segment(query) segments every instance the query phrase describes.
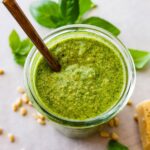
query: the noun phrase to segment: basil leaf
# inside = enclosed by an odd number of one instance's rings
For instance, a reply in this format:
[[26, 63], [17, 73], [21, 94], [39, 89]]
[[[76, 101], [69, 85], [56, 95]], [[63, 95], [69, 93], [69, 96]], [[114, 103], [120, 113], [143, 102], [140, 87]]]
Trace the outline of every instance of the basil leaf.
[[18, 48], [16, 53], [20, 55], [24, 55], [28, 54], [31, 49], [33, 45], [31, 41], [29, 40], [31, 39], [26, 38], [28, 39], [23, 40], [21, 43], [20, 47]]
[[31, 49], [33, 45], [31, 41], [27, 38], [21, 41], [19, 36], [17, 32], [14, 30], [13, 30], [10, 35], [9, 38], [9, 44], [12, 50], [12, 52], [14, 56], [14, 58], [16, 62], [17, 63], [22, 66], [24, 65], [26, 58]]
[[13, 53], [16, 53], [16, 51], [19, 47], [21, 42], [20, 39], [19, 35], [18, 34], [14, 29], [9, 36], [9, 44], [11, 48]]
[[35, 20], [40, 24], [46, 27], [50, 28], [54, 28], [58, 27], [62, 25], [64, 25], [64, 24], [61, 20], [60, 13], [59, 9], [60, 11], [59, 5], [55, 2], [48, 0], [38, 0], [31, 4], [30, 9], [30, 11]]
[[76, 21], [79, 15], [79, 0], [60, 0], [60, 5], [61, 13], [63, 17], [66, 21], [68, 24], [73, 23]]
[[27, 55], [22, 55], [16, 54], [15, 56], [14, 54], [14, 58], [16, 62], [16, 63], [22, 66], [24, 66], [25, 60], [26, 62]]
[[81, 23], [86, 24], [94, 25], [102, 28], [110, 32], [114, 35], [117, 36], [120, 34], [120, 30], [115, 26], [109, 22], [101, 18], [97, 17], [91, 17], [87, 19], [82, 21]]
[[89, 10], [93, 8], [95, 5], [91, 0], [79, 0], [79, 5], [80, 9], [79, 7], [80, 16], [81, 16]]
[[112, 140], [110, 140], [108, 144], [108, 150], [129, 150], [127, 147], [120, 143], [116, 141]]
[[150, 60], [150, 52], [138, 50], [133, 49], [129, 49], [131, 55], [134, 61], [136, 69], [142, 69]]

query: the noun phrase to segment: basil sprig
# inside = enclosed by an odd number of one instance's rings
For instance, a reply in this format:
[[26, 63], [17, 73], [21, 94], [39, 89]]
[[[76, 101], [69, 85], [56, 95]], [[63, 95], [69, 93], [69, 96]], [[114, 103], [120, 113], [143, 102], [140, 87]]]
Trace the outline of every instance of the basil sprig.
[[31, 41], [27, 38], [23, 40], [21, 40], [18, 34], [15, 30], [13, 30], [10, 35], [9, 38], [9, 44], [11, 48], [12, 52], [14, 56], [14, 58], [17, 64], [21, 65], [22, 66], [24, 65], [26, 58], [31, 49], [33, 45]]
[[116, 36], [119, 35], [120, 31], [116, 26], [109, 22], [99, 17], [96, 17], [84, 18], [84, 14], [86, 13], [94, 7], [96, 5], [90, 0], [60, 0], [59, 3], [54, 2], [50, 0], [39, 0], [31, 4], [30, 11], [33, 17], [40, 25], [50, 28], [56, 28], [64, 25], [71, 24], [79, 23], [88, 24], [94, 25], [105, 29], [107, 30]]

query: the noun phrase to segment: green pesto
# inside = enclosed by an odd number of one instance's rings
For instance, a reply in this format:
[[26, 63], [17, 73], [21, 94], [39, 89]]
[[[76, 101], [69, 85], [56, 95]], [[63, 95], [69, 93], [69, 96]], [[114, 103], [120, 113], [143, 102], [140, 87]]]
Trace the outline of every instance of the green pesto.
[[62, 67], [60, 72], [56, 73], [51, 71], [48, 66], [44, 59], [39, 57], [35, 68], [34, 75], [34, 83], [35, 89], [38, 95], [38, 101], [48, 112], [60, 117], [69, 119], [74, 120], [84, 120], [92, 118], [102, 114], [107, 111], [116, 104], [119, 100], [126, 83], [126, 68], [124, 64], [123, 59], [115, 46], [111, 46], [108, 41], [106, 42], [100, 38], [96, 37], [96, 38], [85, 36], [84, 37], [82, 33], [81, 36], [74, 36], [67, 38], [62, 38], [51, 45], [49, 49], [53, 53], [60, 63]]

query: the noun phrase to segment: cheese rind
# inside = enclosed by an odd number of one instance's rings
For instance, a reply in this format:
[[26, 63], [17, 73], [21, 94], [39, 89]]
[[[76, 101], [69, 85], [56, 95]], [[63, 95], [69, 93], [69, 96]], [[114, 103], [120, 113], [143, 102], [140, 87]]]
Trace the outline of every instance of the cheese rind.
[[143, 146], [143, 150], [150, 150], [150, 100], [146, 100], [148, 101], [143, 101], [143, 102], [137, 105], [136, 110], [138, 117], [139, 128], [141, 137], [142, 144]]

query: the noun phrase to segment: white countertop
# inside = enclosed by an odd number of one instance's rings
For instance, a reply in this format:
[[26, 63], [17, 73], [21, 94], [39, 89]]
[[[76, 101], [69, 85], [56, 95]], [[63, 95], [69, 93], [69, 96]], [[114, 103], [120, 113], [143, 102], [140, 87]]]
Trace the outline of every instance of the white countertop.
[[[0, 26], [0, 68], [3, 68], [5, 71], [5, 75], [0, 76], [0, 125], [6, 132], [13, 133], [16, 137], [16, 142], [12, 144], [5, 135], [0, 136], [0, 150], [105, 150], [106, 148], [107, 140], [101, 138], [97, 135], [92, 136], [88, 139], [76, 140], [65, 137], [53, 129], [50, 124], [44, 127], [36, 123], [32, 116], [32, 111], [30, 107], [26, 108], [30, 111], [27, 117], [22, 117], [17, 113], [13, 113], [11, 107], [12, 104], [16, 99], [19, 95], [15, 89], [19, 86], [23, 86], [23, 69], [16, 64], [13, 59], [10, 49], [8, 45], [8, 37], [12, 29], [16, 29], [23, 38], [25, 35], [14, 19], [11, 16], [0, 2], [0, 19], [1, 17]], [[99, 6], [96, 10], [92, 11], [90, 15], [97, 15], [109, 20], [121, 29], [120, 39], [125, 43], [127, 47], [141, 49], [150, 50], [150, 1], [148, 0], [95, 0], [95, 3]], [[126, 107], [119, 115], [121, 119], [121, 125], [116, 131], [120, 136], [120, 141], [129, 146], [131, 150], [141, 150], [140, 140], [139, 138], [137, 126], [133, 119], [134, 109], [132, 108]], [[133, 94], [132, 98], [135, 104], [143, 100], [150, 98], [150, 67], [137, 73], [137, 81], [135, 90]], [[19, 3], [25, 11], [28, 16], [31, 20], [42, 37], [44, 37], [50, 30], [40, 26], [33, 20], [29, 12], [29, 6], [32, 0], [18, 0]]]

